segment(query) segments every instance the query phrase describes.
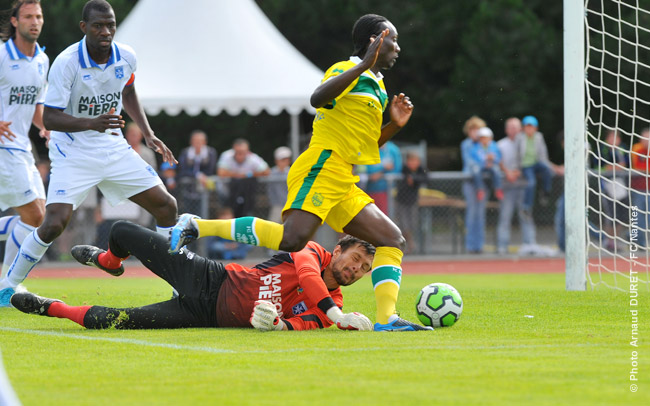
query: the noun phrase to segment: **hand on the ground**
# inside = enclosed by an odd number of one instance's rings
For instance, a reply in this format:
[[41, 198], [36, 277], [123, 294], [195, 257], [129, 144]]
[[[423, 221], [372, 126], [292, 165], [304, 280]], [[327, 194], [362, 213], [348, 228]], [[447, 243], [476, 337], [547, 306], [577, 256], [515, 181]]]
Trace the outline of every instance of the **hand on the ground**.
[[368, 331], [373, 330], [373, 325], [371, 321], [364, 315], [360, 313], [355, 312], [345, 314], [337, 320], [336, 324], [339, 329], [346, 330], [355, 330]]
[[279, 317], [275, 305], [269, 301], [261, 300], [255, 301], [255, 306], [252, 314], [250, 320], [251, 325], [255, 328], [262, 331], [276, 331], [283, 330], [284, 326], [284, 322]]

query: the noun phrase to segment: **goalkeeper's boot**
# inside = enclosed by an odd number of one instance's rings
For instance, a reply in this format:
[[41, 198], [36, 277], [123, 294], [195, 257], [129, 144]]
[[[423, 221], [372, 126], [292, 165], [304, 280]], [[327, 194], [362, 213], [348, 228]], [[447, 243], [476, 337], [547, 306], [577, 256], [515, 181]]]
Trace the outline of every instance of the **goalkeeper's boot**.
[[170, 236], [170, 245], [169, 252], [173, 254], [177, 254], [181, 248], [197, 239], [199, 234], [198, 230], [198, 226], [195, 220], [200, 217], [189, 213], [185, 213], [180, 216], [178, 221], [171, 231]]
[[71, 250], [71, 254], [75, 260], [84, 265], [97, 267], [113, 276], [121, 276], [124, 272], [124, 268], [123, 264], [120, 264], [119, 268], [110, 269], [103, 266], [99, 263], [99, 255], [106, 252], [105, 250], [91, 245], [76, 245]]
[[380, 331], [378, 332], [389, 331], [416, 331], [433, 330], [433, 328], [431, 327], [424, 326], [410, 322], [401, 318], [397, 314], [393, 314], [389, 319], [387, 324], [374, 323], [374, 331]]
[[10, 297], [11, 298], [13, 294], [14, 296], [15, 291], [12, 287], [7, 287], [1, 290], [0, 291], [0, 307], [11, 307]]
[[47, 312], [51, 304], [55, 302], [63, 302], [60, 300], [47, 298], [39, 296], [29, 292], [17, 292], [11, 298], [11, 304], [17, 309], [25, 313], [46, 316], [50, 317]]

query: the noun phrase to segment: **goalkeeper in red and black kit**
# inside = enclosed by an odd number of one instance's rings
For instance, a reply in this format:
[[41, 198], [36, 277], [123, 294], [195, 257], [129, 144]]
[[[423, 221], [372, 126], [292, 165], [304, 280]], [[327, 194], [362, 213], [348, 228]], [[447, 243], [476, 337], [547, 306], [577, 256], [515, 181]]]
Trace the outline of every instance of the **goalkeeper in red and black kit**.
[[330, 327], [336, 319], [339, 329], [372, 330], [372, 324], [367, 317], [357, 312], [342, 314], [343, 298], [340, 287], [354, 283], [370, 270], [375, 250], [371, 244], [350, 236], [342, 238], [331, 253], [315, 242], [310, 242], [300, 251], [292, 253], [278, 253], [268, 260], [251, 268], [232, 263], [227, 265], [205, 258], [185, 249], [178, 255], [168, 253], [169, 245], [164, 237], [150, 230], [126, 221], [119, 221], [113, 225], [109, 235], [109, 251], [86, 245], [74, 247], [72, 253], [77, 260], [87, 265], [93, 265], [115, 276], [121, 275], [124, 270], [122, 261], [133, 254], [150, 270], [173, 286], [179, 293], [178, 297], [162, 302], [141, 307], [119, 309], [101, 306], [70, 306], [57, 299], [44, 298], [28, 292], [15, 293], [10, 300], [14, 307], [26, 313], [69, 319], [89, 329], [150, 329], [204, 327], [254, 327], [261, 330], [303, 330]]

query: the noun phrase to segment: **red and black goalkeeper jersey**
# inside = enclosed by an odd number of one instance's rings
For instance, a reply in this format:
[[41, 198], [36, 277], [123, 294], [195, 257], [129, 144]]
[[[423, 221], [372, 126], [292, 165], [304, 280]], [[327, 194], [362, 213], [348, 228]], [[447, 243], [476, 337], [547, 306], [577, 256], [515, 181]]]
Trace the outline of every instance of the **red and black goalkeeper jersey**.
[[286, 322], [289, 329], [302, 330], [330, 327], [332, 323], [324, 312], [334, 303], [342, 309], [343, 299], [340, 287], [329, 292], [322, 278], [322, 273], [331, 260], [331, 254], [318, 244], [311, 241], [299, 252], [277, 254], [267, 261], [250, 268], [237, 264], [226, 264], [227, 277], [220, 288], [217, 303], [217, 322], [220, 327], [251, 327], [249, 320], [256, 300], [267, 300], [274, 303], [281, 318]]

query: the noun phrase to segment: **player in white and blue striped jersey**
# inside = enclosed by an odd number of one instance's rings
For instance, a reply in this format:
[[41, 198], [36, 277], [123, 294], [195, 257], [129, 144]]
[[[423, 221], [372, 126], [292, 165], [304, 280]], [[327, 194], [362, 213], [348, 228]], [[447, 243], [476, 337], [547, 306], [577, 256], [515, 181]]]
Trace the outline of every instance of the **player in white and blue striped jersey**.
[[84, 7], [80, 27], [85, 36], [81, 41], [70, 46], [57, 57], [51, 67], [43, 117], [46, 127], [51, 130], [49, 154], [52, 165], [44, 223], [26, 238], [6, 277], [0, 281], [0, 306], [4, 297], [8, 296], [42, 257], [54, 239], [62, 233], [76, 208], [85, 198], [93, 186], [97, 186], [109, 202], [114, 205], [128, 199], [140, 205], [156, 218], [159, 232], [167, 236], [177, 217], [177, 202], [165, 189], [154, 168], [150, 167], [128, 144], [120, 132], [125, 123], [120, 114], [122, 107], [142, 131], [147, 145], [162, 155], [165, 162], [177, 163], [171, 151], [154, 135], [139, 101], [134, 87], [136, 60], [135, 52], [128, 46], [113, 42], [116, 26], [115, 14], [109, 3], [103, 0], [89, 0]]
[[39, 0], [17, 0], [13, 5], [10, 18], [3, 30], [3, 38], [6, 42], [0, 46], [0, 210], [6, 210], [12, 207], [18, 214], [0, 217], [0, 241], [5, 241], [5, 252], [2, 261], [2, 276], [5, 275], [26, 236], [42, 223], [45, 212], [45, 192], [42, 179], [36, 168], [29, 135], [29, 131], [32, 124], [39, 128], [41, 136], [47, 137], [48, 133], [42, 123], [43, 106], [49, 60], [37, 42], [44, 20]]

